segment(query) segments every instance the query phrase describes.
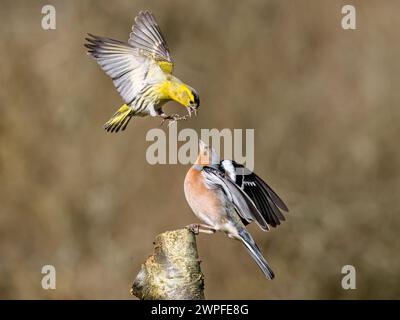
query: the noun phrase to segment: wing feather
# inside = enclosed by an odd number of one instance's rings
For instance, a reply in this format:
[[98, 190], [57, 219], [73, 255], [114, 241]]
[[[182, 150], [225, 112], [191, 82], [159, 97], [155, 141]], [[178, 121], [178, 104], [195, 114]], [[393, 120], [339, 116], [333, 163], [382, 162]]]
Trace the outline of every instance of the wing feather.
[[92, 56], [106, 73], [111, 77], [116, 88], [125, 102], [129, 105], [138, 93], [142, 90], [149, 67], [149, 59], [138, 54], [138, 50], [120, 41], [108, 38], [95, 36], [90, 34], [84, 47], [89, 48], [88, 54]]
[[254, 220], [255, 220], [262, 230], [269, 230], [268, 223], [252, 201], [246, 193], [228, 177], [225, 176], [222, 172], [215, 168], [211, 167], [205, 166], [202, 170], [206, 183], [212, 188], [220, 188], [225, 194], [228, 200], [235, 206], [236, 210], [242, 219], [243, 218], [248, 224]]
[[158, 61], [166, 62], [171, 66], [169, 66], [172, 71], [173, 61], [165, 40], [159, 27], [154, 17], [151, 12], [145, 11], [141, 11], [135, 19], [135, 22], [132, 28], [128, 42], [130, 45], [143, 51], [144, 53], [149, 55]]
[[219, 167], [227, 175], [239, 186], [244, 193], [248, 195], [269, 225], [276, 227], [286, 219], [280, 210], [289, 211], [282, 199], [268, 186], [268, 184], [257, 175], [246, 168], [242, 165], [230, 160], [223, 160]]

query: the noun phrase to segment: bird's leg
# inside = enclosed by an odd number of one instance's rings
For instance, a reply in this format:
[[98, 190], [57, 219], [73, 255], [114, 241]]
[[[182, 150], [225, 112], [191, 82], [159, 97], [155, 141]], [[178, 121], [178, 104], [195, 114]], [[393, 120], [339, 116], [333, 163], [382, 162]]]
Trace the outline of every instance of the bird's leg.
[[183, 116], [180, 116], [179, 114], [175, 114], [171, 117], [173, 117], [173, 121], [186, 120], [188, 119], [188, 116], [187, 115]]
[[180, 120], [187, 120], [188, 118], [188, 116], [181, 116], [177, 114], [172, 115], [168, 115], [164, 113], [161, 113], [160, 116], [162, 119], [161, 125], [167, 120], [169, 120], [169, 124], [167, 125], [171, 125], [171, 124]]
[[181, 120], [186, 120], [189, 118], [186, 116], [181, 116], [177, 114], [173, 114], [175, 115], [172, 115], [172, 120], [169, 121], [168, 126], [172, 125], [172, 124]]
[[214, 234], [216, 231], [214, 228], [208, 225], [204, 224], [191, 224], [185, 227], [190, 230], [190, 231], [197, 235], [201, 232], [204, 233], [210, 234]]

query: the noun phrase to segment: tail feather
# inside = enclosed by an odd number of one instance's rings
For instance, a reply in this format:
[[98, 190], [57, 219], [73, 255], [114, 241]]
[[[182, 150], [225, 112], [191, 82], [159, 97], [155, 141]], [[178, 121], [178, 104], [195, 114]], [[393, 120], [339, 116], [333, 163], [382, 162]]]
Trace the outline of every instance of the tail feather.
[[108, 132], [117, 132], [121, 129], [123, 131], [125, 130], [130, 120], [134, 114], [134, 112], [128, 105], [124, 104], [104, 125], [104, 129]]
[[243, 243], [250, 254], [251, 256], [255, 261], [266, 277], [272, 280], [275, 276], [274, 273], [269, 265], [263, 256], [260, 250], [249, 233], [244, 229], [243, 230], [239, 232], [239, 238]]

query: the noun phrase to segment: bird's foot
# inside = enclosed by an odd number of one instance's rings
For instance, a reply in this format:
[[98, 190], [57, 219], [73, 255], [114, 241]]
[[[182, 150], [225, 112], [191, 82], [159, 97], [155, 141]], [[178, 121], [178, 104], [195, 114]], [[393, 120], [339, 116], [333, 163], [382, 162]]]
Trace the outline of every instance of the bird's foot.
[[188, 115], [182, 116], [181, 116], [177, 114], [173, 115], [173, 120], [175, 121], [186, 120], [188, 119]]
[[200, 234], [199, 233], [200, 226], [197, 224], [191, 224], [185, 227], [187, 228], [187, 229], [196, 235]]
[[207, 225], [203, 224], [191, 224], [185, 227], [196, 235], [198, 235], [200, 232], [209, 234], [213, 234], [217, 231], [215, 229]]
[[173, 114], [175, 115], [162, 115], [162, 121], [160, 125], [163, 125], [166, 120], [168, 120], [168, 126], [169, 126], [174, 123], [181, 120], [187, 120], [189, 116], [188, 115], [184, 116], [181, 116], [177, 114]]

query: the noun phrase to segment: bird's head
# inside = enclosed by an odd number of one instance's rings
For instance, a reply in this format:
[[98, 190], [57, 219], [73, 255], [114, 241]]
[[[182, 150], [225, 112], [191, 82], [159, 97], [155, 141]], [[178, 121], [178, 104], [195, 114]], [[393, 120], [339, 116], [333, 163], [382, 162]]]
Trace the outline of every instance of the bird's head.
[[199, 152], [198, 157], [195, 163], [196, 164], [203, 166], [215, 164], [219, 164], [219, 157], [215, 150], [211, 147], [207, 145], [204, 141], [200, 140], [199, 141]]
[[172, 99], [177, 102], [188, 108], [190, 114], [193, 110], [196, 114], [196, 112], [200, 105], [200, 101], [199, 96], [195, 89], [183, 83], [178, 82], [174, 82], [170, 87], [169, 94]]

